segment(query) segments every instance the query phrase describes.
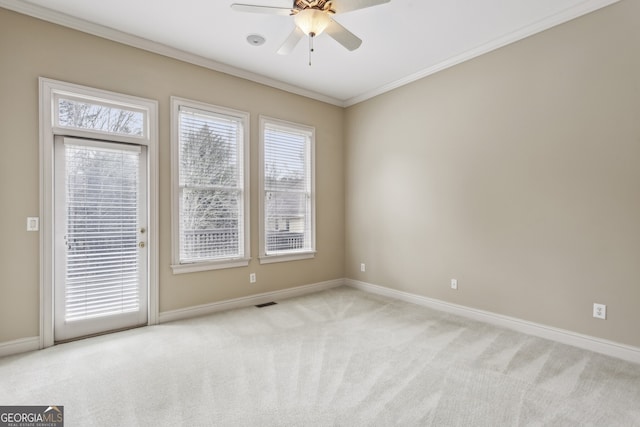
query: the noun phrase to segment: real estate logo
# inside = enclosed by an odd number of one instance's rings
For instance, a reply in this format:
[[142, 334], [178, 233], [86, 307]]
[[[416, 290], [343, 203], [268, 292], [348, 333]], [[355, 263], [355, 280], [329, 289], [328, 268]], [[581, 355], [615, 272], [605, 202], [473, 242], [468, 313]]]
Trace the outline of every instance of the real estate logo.
[[64, 427], [64, 406], [57, 406], [0, 406], [0, 427]]

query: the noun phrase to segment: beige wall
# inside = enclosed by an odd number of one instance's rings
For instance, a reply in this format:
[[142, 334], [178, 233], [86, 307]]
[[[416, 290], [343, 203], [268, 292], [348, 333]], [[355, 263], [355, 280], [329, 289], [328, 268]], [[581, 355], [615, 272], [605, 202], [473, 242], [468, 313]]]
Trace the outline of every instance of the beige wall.
[[[617, 4], [444, 71], [346, 110], [346, 267], [347, 277], [640, 347], [640, 117], [640, 1], [624, 0]], [[608, 304], [608, 321], [591, 318], [593, 302]], [[448, 288], [451, 277], [459, 280], [459, 291]], [[359, 262], [366, 262], [367, 273], [359, 273]]]
[[[41, 76], [159, 100], [160, 111], [160, 307], [165, 311], [347, 276], [351, 278], [616, 341], [640, 347], [640, 141], [640, 1], [624, 0], [617, 4], [345, 110], [26, 17], [0, 8], [0, 185], [3, 207], [0, 211], [0, 343], [38, 335], [38, 234], [25, 232], [25, 217], [38, 215], [38, 104], [37, 77]], [[257, 257], [257, 115], [261, 114], [317, 126], [318, 255], [315, 260], [260, 266], [254, 258], [250, 267], [173, 276], [170, 269], [169, 96], [175, 95], [251, 112], [252, 257]], [[592, 302], [608, 304], [608, 321], [591, 318]], [[451, 277], [459, 279], [459, 291], [448, 289]], [[258, 284], [248, 284], [248, 272], [257, 272]], [[359, 273], [359, 262], [366, 262], [367, 273]]]
[[[0, 343], [39, 335], [39, 234], [25, 232], [26, 216], [37, 216], [39, 211], [38, 76], [159, 100], [160, 126], [160, 297], [160, 311], [164, 311], [344, 277], [344, 220], [343, 109], [95, 37], [31, 18], [0, 8], [0, 141], [2, 148], [0, 159], [2, 209], [0, 221]], [[173, 275], [170, 268], [170, 209], [169, 98], [174, 95], [251, 112], [251, 252], [254, 259], [249, 267], [210, 272]], [[258, 199], [257, 150], [259, 114], [315, 126], [317, 142], [317, 257], [313, 260], [264, 265], [258, 264]], [[257, 283], [250, 286], [248, 279], [250, 271], [257, 274]]]

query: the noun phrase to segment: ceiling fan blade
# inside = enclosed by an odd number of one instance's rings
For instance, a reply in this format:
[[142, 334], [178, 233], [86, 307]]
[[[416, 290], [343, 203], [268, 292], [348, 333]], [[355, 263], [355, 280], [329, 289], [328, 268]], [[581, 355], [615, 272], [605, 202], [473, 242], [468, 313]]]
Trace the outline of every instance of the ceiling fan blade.
[[325, 30], [327, 34], [347, 49], [351, 51], [356, 50], [362, 44], [362, 40], [356, 36], [334, 20], [332, 20]]
[[277, 52], [278, 54], [282, 55], [286, 55], [291, 53], [300, 40], [305, 34], [300, 28], [296, 26], [296, 27], [289, 36], [286, 40], [281, 46]]
[[392, 0], [339, 0], [334, 2], [333, 6], [336, 13], [343, 13], [365, 8], [382, 4], [390, 2]]
[[259, 13], [280, 15], [289, 16], [292, 12], [292, 8], [287, 8], [264, 6], [243, 4], [233, 3], [230, 7], [236, 11], [242, 12]]

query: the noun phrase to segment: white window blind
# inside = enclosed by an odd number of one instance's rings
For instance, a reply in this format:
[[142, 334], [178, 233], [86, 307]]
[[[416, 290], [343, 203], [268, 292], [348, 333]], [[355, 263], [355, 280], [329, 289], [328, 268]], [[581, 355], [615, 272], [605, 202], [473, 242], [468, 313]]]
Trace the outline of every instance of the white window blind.
[[244, 122], [243, 118], [181, 105], [178, 110], [178, 189], [179, 217], [178, 232], [180, 264], [245, 258], [245, 219]]
[[262, 178], [263, 188], [263, 256], [273, 256], [315, 252], [314, 231], [313, 163], [313, 147], [314, 133], [312, 128], [263, 119], [262, 126], [263, 174]]
[[65, 144], [65, 191], [67, 215], [65, 241], [67, 248], [65, 288], [65, 321], [71, 321], [136, 311], [140, 308], [138, 249], [137, 245], [139, 217], [138, 206], [139, 164], [140, 150], [136, 147], [117, 150], [96, 147]]

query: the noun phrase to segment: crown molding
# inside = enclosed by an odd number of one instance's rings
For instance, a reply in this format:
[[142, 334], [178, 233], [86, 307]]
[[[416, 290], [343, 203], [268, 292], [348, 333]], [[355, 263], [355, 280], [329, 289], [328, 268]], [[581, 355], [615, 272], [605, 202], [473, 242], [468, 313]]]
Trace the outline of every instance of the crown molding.
[[344, 107], [349, 107], [416, 81], [443, 70], [454, 66], [533, 35], [618, 2], [619, 0], [586, 0], [582, 3], [515, 31], [445, 60], [430, 67], [357, 96], [344, 101]]
[[586, 0], [577, 5], [472, 49], [452, 57], [420, 71], [345, 100], [332, 97], [225, 64], [139, 37], [80, 19], [42, 7], [17, 0], [0, 0], [0, 7], [103, 38], [223, 73], [340, 107], [349, 107], [416, 81], [441, 71], [546, 30], [620, 1], [621, 0]]
[[0, 7], [52, 23], [140, 49], [233, 76], [298, 95], [341, 107], [345, 106], [343, 100], [338, 99], [245, 70], [225, 64], [197, 55], [140, 37], [136, 36], [108, 27], [93, 23], [19, 0], [0, 0]]

